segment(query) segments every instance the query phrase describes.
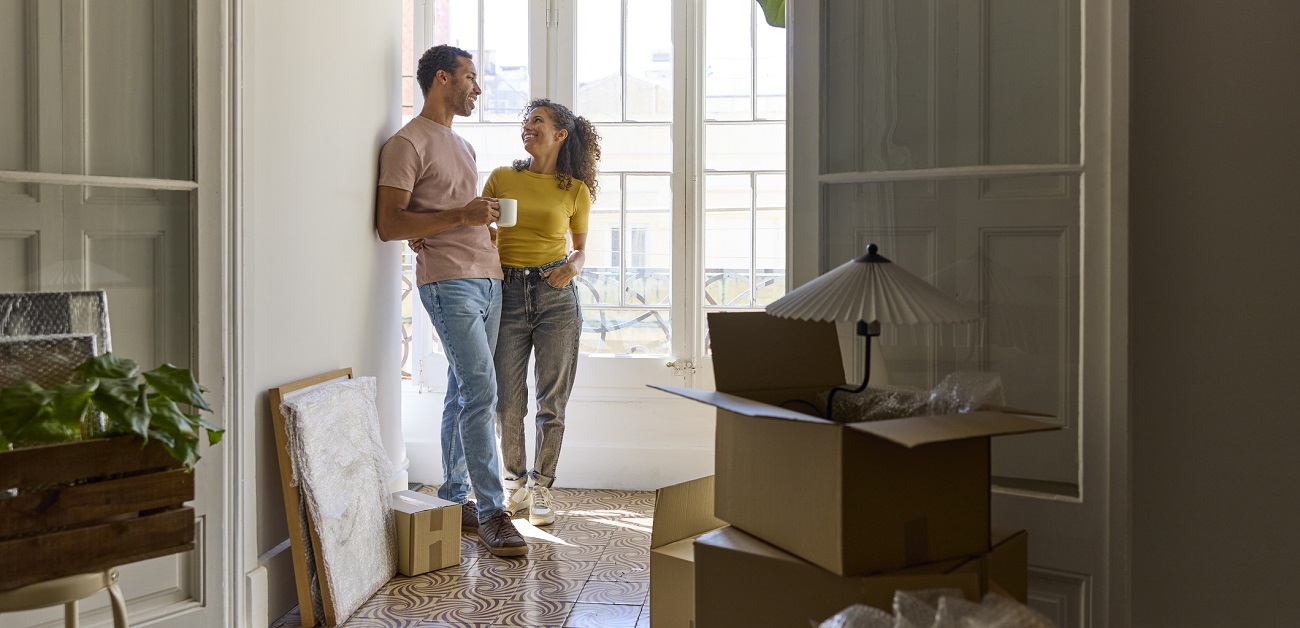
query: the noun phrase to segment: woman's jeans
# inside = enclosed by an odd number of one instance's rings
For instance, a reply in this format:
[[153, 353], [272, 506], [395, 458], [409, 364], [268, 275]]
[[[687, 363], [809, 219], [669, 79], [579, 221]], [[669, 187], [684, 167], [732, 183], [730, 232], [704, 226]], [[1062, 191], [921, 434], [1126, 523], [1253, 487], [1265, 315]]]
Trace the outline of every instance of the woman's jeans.
[[484, 521], [503, 507], [503, 489], [500, 476], [492, 409], [496, 406], [497, 385], [493, 363], [493, 348], [496, 344], [501, 313], [501, 281], [494, 279], [454, 279], [419, 285], [419, 294], [443, 345], [449, 362], [447, 389], [442, 418], [441, 435], [444, 481], [438, 490], [439, 498], [462, 504], [468, 499], [471, 482], [476, 495], [479, 520]]
[[[521, 488], [530, 476], [536, 486], [549, 487], [553, 485], [564, 432], [565, 410], [574, 382], [582, 320], [575, 281], [563, 288], [553, 288], [540, 273], [564, 265], [564, 259], [539, 267], [503, 268], [505, 278], [502, 290], [502, 315], [495, 359], [498, 387], [497, 417], [505, 472], [502, 483], [508, 488]], [[530, 471], [526, 461], [524, 420], [528, 410], [527, 368], [531, 354], [535, 354], [536, 398], [537, 403], [535, 457], [534, 468]]]

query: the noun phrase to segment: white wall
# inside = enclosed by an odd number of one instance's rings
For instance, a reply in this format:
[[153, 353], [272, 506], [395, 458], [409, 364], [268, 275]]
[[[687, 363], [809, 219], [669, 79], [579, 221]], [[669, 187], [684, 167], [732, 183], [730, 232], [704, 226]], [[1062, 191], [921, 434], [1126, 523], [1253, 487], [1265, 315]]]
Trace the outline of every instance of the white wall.
[[382, 421], [394, 427], [383, 435], [391, 454], [400, 449], [399, 408], [398, 249], [379, 242], [373, 231], [373, 210], [378, 146], [399, 126], [401, 2], [357, 2], [353, 0], [242, 1], [244, 33], [240, 45], [243, 79], [239, 110], [243, 122], [240, 215], [243, 253], [236, 271], [243, 281], [242, 382], [244, 423], [238, 436], [245, 455], [241, 476], [248, 546], [244, 559], [249, 569], [250, 623], [257, 625], [280, 616], [296, 604], [289, 552], [271, 552], [287, 538], [279, 472], [265, 390], [335, 368], [350, 366], [358, 376], [377, 376], [380, 384], [379, 408]]
[[[712, 474], [714, 469], [714, 408], [641, 386], [613, 389], [576, 389], [568, 406], [562, 453], [557, 467], [556, 486], [605, 489], [650, 490]], [[441, 390], [421, 392], [411, 385], [402, 392], [404, 429], [410, 461], [410, 477], [414, 481], [432, 484], [442, 483], [442, 472], [439, 428], [444, 394]], [[525, 420], [528, 461], [532, 462], [535, 439], [532, 411], [536, 408], [530, 401], [530, 415]]]
[[1132, 328], [1131, 345], [1132, 609], [1134, 626], [1300, 626], [1300, 601], [1294, 569], [1300, 554], [1300, 467], [1295, 449], [1300, 442], [1300, 336], [1294, 323], [1299, 302], [1300, 251], [1295, 244], [1300, 228], [1300, 47], [1300, 5], [1288, 0], [1254, 0], [1232, 3], [1203, 0], [1142, 0], [1132, 2], [1132, 141], [1131, 164]]

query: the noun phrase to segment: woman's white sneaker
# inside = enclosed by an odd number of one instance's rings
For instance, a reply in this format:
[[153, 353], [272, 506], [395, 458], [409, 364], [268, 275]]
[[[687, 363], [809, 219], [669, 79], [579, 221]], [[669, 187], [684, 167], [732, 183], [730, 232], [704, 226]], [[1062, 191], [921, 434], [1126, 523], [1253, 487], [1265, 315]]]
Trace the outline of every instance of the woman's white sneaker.
[[528, 508], [530, 500], [531, 489], [525, 486], [515, 488], [505, 487], [504, 510], [512, 516]]
[[532, 525], [539, 526], [543, 526], [553, 524], [556, 518], [549, 489], [541, 486], [534, 486], [531, 490], [531, 502], [529, 510], [529, 521]]

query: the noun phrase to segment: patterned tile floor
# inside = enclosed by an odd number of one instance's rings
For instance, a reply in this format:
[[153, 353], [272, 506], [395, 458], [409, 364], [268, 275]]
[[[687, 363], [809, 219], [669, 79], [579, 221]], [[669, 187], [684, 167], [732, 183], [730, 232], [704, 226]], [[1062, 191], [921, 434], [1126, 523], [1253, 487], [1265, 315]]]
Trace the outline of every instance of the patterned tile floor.
[[[488, 553], [474, 533], [462, 533], [462, 557], [459, 565], [414, 577], [396, 576], [342, 626], [346, 628], [504, 628], [511, 627], [562, 628], [648, 628], [649, 552], [655, 493], [606, 490], [552, 489], [558, 516], [554, 524], [540, 528], [528, 524], [525, 517], [514, 521], [531, 546], [527, 557], [499, 558]], [[299, 616], [296, 609], [273, 624], [271, 628], [300, 628]], [[421, 492], [433, 493], [433, 487], [424, 487]]]

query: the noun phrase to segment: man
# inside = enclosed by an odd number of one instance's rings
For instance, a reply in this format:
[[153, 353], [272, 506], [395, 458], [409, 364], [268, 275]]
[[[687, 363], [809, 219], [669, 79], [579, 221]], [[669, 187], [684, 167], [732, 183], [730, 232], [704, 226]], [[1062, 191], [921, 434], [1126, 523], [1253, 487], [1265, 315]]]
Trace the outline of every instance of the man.
[[[492, 362], [500, 318], [502, 269], [487, 225], [499, 217], [497, 200], [477, 196], [476, 155], [470, 144], [450, 129], [455, 115], [470, 116], [480, 91], [473, 57], [464, 50], [444, 45], [429, 49], [418, 62], [417, 79], [426, 101], [420, 113], [386, 142], [381, 152], [376, 210], [377, 232], [384, 241], [423, 238], [423, 245], [417, 253], [416, 274], [420, 297], [441, 339], [450, 365], [441, 432], [444, 479], [437, 496], [463, 505], [462, 526], [476, 530], [490, 552], [501, 557], [527, 554], [528, 546], [503, 508], [503, 490], [499, 469], [494, 420], [497, 386]], [[478, 504], [467, 501], [471, 482]]]

